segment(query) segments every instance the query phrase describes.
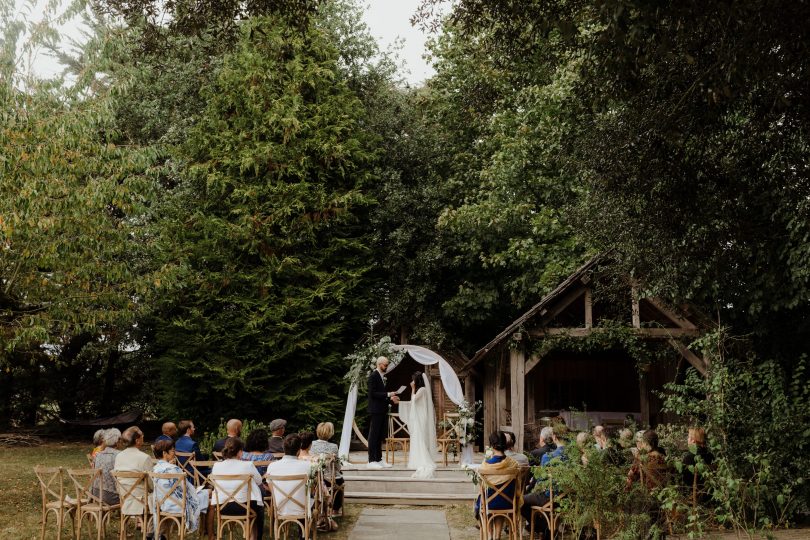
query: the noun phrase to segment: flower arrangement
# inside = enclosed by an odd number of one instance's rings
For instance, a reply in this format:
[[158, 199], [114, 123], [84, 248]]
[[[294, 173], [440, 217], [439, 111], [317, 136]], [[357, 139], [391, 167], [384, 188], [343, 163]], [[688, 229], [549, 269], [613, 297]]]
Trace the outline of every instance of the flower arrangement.
[[463, 464], [461, 468], [465, 473], [469, 477], [473, 484], [477, 486], [480, 482], [481, 478], [478, 474], [477, 470], [477, 466], [472, 466], [469, 464]]
[[393, 369], [404, 357], [406, 351], [395, 349], [390, 337], [384, 336], [376, 341], [373, 334], [369, 334], [364, 343], [359, 346], [354, 352], [345, 357], [351, 364], [350, 369], [343, 378], [349, 386], [356, 385], [361, 392], [365, 390], [367, 382], [366, 378], [369, 373], [376, 368], [376, 359], [380, 356], [384, 356], [388, 358], [391, 365], [389, 369]]
[[459, 442], [462, 446], [474, 444], [480, 427], [480, 423], [476, 421], [476, 416], [482, 406], [482, 401], [477, 401], [471, 404], [465, 400], [459, 405], [458, 409], [459, 419], [455, 429]]

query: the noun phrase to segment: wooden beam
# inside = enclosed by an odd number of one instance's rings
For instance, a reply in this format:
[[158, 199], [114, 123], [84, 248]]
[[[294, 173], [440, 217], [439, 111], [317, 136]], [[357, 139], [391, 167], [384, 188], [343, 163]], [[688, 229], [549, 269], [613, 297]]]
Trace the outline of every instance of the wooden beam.
[[525, 402], [525, 354], [522, 347], [517, 347], [510, 350], [510, 383], [511, 397], [510, 401], [511, 415], [511, 424], [516, 437], [515, 451], [519, 452], [523, 452], [524, 433], [524, 413], [526, 405]]
[[585, 291], [584, 301], [585, 319], [585, 328], [593, 328], [593, 313], [592, 296], [592, 292], [590, 288], [586, 288]]
[[631, 289], [632, 309], [632, 326], [635, 328], [641, 328], [640, 311], [638, 289], [636, 285], [632, 285]]
[[552, 319], [558, 315], [574, 302], [584, 295], [587, 289], [583, 287], [571, 290], [554, 303], [553, 307], [546, 312], [541, 318], [540, 325]]
[[686, 360], [705, 377], [706, 376], [707, 368], [705, 361], [693, 352], [681, 342], [671, 337], [668, 341], [682, 356]]
[[496, 392], [497, 381], [492, 372], [493, 367], [485, 367], [488, 376], [483, 378], [483, 410], [484, 414], [483, 435], [484, 445], [486, 445], [490, 434], [495, 430], [497, 413]]
[[476, 401], [475, 390], [475, 382], [472, 374], [467, 374], [464, 381], [464, 393], [466, 401], [470, 404], [472, 404]]
[[526, 381], [526, 423], [531, 426], [534, 426], [535, 422], [535, 401], [534, 396], [535, 386], [532, 378], [528, 378]]
[[643, 300], [648, 302], [680, 328], [694, 330], [698, 328], [691, 322], [669, 309], [654, 297], [648, 297]]
[[527, 375], [529, 373], [538, 365], [542, 358], [539, 354], [535, 354], [526, 360], [524, 371]]
[[645, 428], [650, 425], [650, 406], [648, 388], [648, 376], [647, 372], [641, 372], [639, 380], [639, 392], [642, 423]]
[[[668, 339], [674, 337], [695, 337], [699, 335], [699, 331], [697, 330], [678, 328], [636, 328], [631, 331], [640, 337], [654, 339]], [[556, 328], [534, 329], [529, 331], [530, 337], [541, 337], [562, 335], [573, 337], [586, 337], [592, 334], [608, 331], [606, 328]]]

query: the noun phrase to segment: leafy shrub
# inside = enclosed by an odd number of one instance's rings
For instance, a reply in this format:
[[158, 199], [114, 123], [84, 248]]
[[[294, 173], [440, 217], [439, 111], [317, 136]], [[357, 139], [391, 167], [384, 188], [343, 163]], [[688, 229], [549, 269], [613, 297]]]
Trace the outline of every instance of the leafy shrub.
[[[199, 442], [202, 453], [211, 454], [214, 443], [218, 440], [227, 437], [227, 421], [221, 418], [218, 427], [214, 430], [206, 432]], [[247, 419], [243, 420], [242, 429], [240, 437], [245, 442], [252, 430], [262, 429], [266, 430], [270, 435], [269, 425], [255, 420]]]
[[[722, 328], [697, 342], [711, 366], [707, 378], [689, 371], [685, 383], [667, 385], [666, 409], [705, 426], [709, 435], [709, 447], [715, 457], [714, 465], [704, 471], [707, 492], [716, 508], [715, 518], [718, 524], [750, 533], [789, 525], [797, 515], [808, 510], [810, 495], [805, 476], [810, 467], [810, 385], [806, 379], [807, 357], [801, 355], [789, 369], [771, 361], [757, 362], [746, 354], [744, 344], [731, 340]], [[707, 517], [698, 515], [689, 515], [693, 531], [697, 531]], [[665, 504], [677, 505], [676, 498], [672, 493], [664, 494]], [[682, 468], [683, 464], [675, 460], [674, 466]]]

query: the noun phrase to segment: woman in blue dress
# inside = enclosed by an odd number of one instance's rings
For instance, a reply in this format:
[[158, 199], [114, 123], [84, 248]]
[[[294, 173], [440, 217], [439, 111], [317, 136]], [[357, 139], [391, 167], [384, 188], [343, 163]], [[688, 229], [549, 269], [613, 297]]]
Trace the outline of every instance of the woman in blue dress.
[[[198, 491], [187, 478], [182, 468], [174, 464], [175, 455], [174, 440], [160, 440], [153, 447], [154, 455], [158, 460], [153, 469], [153, 473], [184, 473], [185, 491], [185, 520], [187, 532], [192, 532], [198, 530], [200, 519], [200, 514], [206, 512], [209, 504], [210, 490], [204, 489]], [[152, 504], [162, 500], [168, 492], [173, 492], [173, 497], [181, 501], [183, 497], [182, 485], [175, 479], [154, 479], [154, 498]], [[161, 512], [179, 514], [182, 510], [172, 498], [167, 498], [161, 505]]]

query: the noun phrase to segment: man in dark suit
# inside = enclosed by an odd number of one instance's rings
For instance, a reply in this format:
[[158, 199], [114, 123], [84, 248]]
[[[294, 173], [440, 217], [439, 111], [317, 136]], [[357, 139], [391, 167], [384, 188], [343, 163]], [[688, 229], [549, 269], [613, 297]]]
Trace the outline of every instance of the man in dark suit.
[[385, 375], [389, 362], [387, 357], [379, 357], [376, 361], [376, 368], [368, 377], [368, 410], [370, 417], [370, 422], [368, 438], [368, 467], [377, 469], [392, 466], [382, 461], [382, 441], [384, 436], [388, 411], [389, 400], [396, 404], [400, 401], [395, 392], [388, 392], [385, 387], [386, 383]]

